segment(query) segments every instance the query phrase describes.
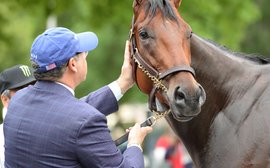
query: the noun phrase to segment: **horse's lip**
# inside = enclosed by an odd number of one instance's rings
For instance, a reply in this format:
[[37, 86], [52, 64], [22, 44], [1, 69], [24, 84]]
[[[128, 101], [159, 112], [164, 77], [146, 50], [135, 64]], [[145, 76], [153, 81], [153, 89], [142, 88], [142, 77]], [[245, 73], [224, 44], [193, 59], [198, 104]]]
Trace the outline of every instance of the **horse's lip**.
[[[173, 116], [176, 120], [181, 122], [185, 122], [189, 121], [198, 115], [199, 114], [192, 115], [190, 116], [186, 116], [179, 114], [174, 113], [174, 109], [177, 109], [176, 106], [171, 104], [170, 102], [168, 106], [168, 104], [160, 103], [159, 102], [161, 109], [162, 107], [163, 111], [169, 110], [170, 109]], [[179, 110], [175, 110], [177, 111]]]
[[[193, 113], [189, 115], [184, 115], [185, 108], [181, 109], [177, 108], [175, 105], [171, 104], [170, 109], [171, 107], [171, 113], [172, 113], [174, 118], [179, 121], [188, 121], [192, 119], [198, 115], [198, 113], [199, 115], [201, 110], [198, 111], [200, 112]], [[181, 112], [182, 110], [182, 114]]]
[[195, 117], [196, 116], [184, 116], [175, 114], [172, 110], [171, 112], [173, 116], [176, 120], [181, 122], [185, 122], [189, 121]]

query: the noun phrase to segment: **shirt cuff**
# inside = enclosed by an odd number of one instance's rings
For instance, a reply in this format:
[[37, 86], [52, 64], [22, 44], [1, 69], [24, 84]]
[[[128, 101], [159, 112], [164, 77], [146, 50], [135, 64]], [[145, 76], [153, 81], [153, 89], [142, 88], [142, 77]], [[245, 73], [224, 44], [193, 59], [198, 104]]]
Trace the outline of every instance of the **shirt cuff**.
[[142, 153], [143, 151], [143, 150], [141, 146], [141, 145], [133, 143], [134, 144], [129, 144], [128, 143], [127, 148], [134, 146], [138, 147], [141, 151]]
[[119, 87], [118, 83], [115, 81], [111, 83], [107, 86], [110, 88], [114, 95], [118, 102], [122, 97], [123, 95], [122, 96], [120, 85]]

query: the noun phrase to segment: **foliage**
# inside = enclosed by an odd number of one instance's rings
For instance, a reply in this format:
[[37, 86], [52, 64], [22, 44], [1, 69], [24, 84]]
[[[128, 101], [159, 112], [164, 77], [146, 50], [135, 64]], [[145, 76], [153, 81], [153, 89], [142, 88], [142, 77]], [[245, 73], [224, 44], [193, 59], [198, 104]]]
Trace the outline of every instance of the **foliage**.
[[240, 48], [239, 44], [245, 35], [246, 30], [248, 25], [253, 24], [260, 15], [257, 5], [251, 0], [240, 1], [228, 0], [208, 0], [207, 2], [200, 0], [189, 0], [187, 1], [183, 1], [180, 10], [184, 19], [189, 23], [193, 30], [193, 32], [217, 42], [230, 48], [234, 50], [239, 50]]
[[270, 37], [270, 30], [269, 32], [270, 24], [269, 20], [270, 16], [270, 11], [269, 9], [270, 1], [264, 0], [256, 0], [257, 4], [258, 4], [263, 15], [254, 24], [250, 25], [247, 29], [245, 38], [242, 40], [241, 47], [244, 52], [251, 53], [255, 53], [260, 55], [264, 55], [266, 57], [270, 57], [270, 48], [268, 45]]

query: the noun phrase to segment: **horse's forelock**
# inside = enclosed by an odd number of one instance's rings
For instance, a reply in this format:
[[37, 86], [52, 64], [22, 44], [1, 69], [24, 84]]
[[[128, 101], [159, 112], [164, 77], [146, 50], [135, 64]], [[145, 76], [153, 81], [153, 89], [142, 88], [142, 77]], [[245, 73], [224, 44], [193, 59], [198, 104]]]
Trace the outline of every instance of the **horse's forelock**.
[[164, 17], [165, 18], [169, 18], [169, 19], [177, 21], [177, 18], [172, 6], [171, 5], [169, 1], [170, 0], [148, 0], [146, 5], [145, 7], [145, 11], [146, 15], [150, 14], [151, 18], [152, 17], [156, 16], [158, 8], [159, 9], [162, 13]]

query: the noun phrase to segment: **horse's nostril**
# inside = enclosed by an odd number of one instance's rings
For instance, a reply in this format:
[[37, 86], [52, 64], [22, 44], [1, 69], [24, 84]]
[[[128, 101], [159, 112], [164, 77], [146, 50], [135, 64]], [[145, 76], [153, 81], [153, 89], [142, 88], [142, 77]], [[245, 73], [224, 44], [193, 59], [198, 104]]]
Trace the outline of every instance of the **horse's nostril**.
[[175, 99], [178, 100], [185, 99], [185, 94], [179, 86], [178, 90], [177, 88], [175, 94]]
[[182, 87], [177, 87], [179, 88], [176, 88], [174, 97], [175, 99], [176, 104], [179, 105], [184, 105], [185, 103], [186, 96], [184, 92], [181, 88]]

